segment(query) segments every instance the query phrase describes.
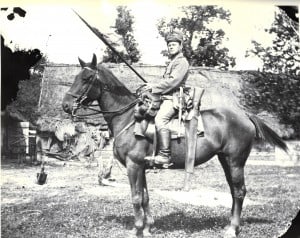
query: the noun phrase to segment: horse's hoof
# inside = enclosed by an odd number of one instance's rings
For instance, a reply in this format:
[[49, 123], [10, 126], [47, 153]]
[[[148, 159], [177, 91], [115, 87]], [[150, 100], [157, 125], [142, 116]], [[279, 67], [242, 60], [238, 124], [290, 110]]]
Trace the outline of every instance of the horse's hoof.
[[128, 232], [127, 236], [125, 237], [128, 238], [137, 238], [138, 237], [137, 230], [138, 229], [134, 228], [129, 231]]
[[184, 192], [189, 192], [191, 190], [190, 186], [183, 186], [183, 188], [181, 190]]
[[229, 227], [225, 230], [224, 237], [225, 238], [236, 238], [237, 237], [236, 234], [236, 230], [234, 228], [230, 227]]
[[184, 192], [189, 192], [191, 189], [191, 187], [189, 183], [184, 183], [181, 189], [180, 190]]
[[149, 230], [144, 230], [143, 233], [143, 237], [149, 237], [147, 238], [152, 237], [152, 235]]
[[144, 231], [142, 228], [133, 227], [135, 228], [133, 228], [128, 232], [128, 236], [125, 238], [129, 237], [130, 238], [143, 238], [145, 236], [144, 233], [145, 229]]

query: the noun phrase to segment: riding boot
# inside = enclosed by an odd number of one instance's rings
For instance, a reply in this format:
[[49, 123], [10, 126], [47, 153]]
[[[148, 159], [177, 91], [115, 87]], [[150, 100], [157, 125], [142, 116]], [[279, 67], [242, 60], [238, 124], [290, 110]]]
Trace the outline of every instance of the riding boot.
[[170, 164], [171, 156], [170, 146], [171, 134], [170, 130], [168, 129], [163, 128], [158, 131], [158, 144], [159, 148], [158, 155], [154, 157], [154, 162], [157, 164]]

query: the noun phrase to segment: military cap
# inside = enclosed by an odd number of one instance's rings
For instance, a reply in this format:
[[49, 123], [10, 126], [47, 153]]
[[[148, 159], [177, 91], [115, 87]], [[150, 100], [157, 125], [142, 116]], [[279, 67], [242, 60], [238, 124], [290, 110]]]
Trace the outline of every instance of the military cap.
[[183, 33], [177, 30], [174, 30], [168, 34], [165, 39], [167, 43], [174, 41], [177, 42], [182, 43], [183, 41]]

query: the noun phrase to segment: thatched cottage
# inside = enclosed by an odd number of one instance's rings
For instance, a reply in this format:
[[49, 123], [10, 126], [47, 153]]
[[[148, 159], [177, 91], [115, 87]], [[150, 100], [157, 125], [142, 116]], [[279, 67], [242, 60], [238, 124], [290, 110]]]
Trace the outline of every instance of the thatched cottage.
[[[17, 101], [11, 105], [9, 110], [16, 110], [21, 111], [25, 118], [37, 126], [38, 134], [46, 140], [51, 134], [53, 134], [58, 123], [77, 123], [71, 120], [70, 116], [63, 111], [61, 104], [64, 95], [71, 85], [76, 75], [81, 69], [79, 65], [72, 65], [50, 64], [46, 66], [42, 79], [32, 79], [21, 83]], [[235, 110], [241, 110], [250, 111], [245, 107], [243, 91], [245, 88], [245, 78], [256, 77], [259, 72], [243, 71], [223, 71], [209, 68], [193, 67], [190, 70], [190, 75], [187, 84], [193, 86], [205, 88], [205, 93], [202, 100], [201, 107], [202, 109], [220, 106], [232, 107]], [[125, 65], [123, 64], [105, 64], [116, 76], [122, 82], [133, 92], [144, 83]], [[164, 72], [165, 66], [140, 65], [132, 65], [148, 82], [154, 82], [160, 79]], [[281, 135], [286, 132], [278, 121], [277, 117], [268, 113], [264, 112], [259, 116], [264, 119]], [[87, 125], [91, 127], [98, 127], [105, 126], [105, 122], [102, 116], [97, 116], [84, 120]], [[31, 103], [28, 107], [24, 107], [27, 103]]]

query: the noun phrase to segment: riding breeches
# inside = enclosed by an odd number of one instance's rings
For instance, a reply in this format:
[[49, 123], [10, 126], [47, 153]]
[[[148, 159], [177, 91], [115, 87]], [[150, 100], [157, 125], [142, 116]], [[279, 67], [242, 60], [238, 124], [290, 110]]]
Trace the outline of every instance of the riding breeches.
[[169, 128], [168, 124], [177, 112], [177, 111], [173, 106], [173, 100], [171, 99], [165, 99], [162, 103], [158, 112], [155, 118], [155, 123], [158, 131], [162, 129], [169, 129]]

